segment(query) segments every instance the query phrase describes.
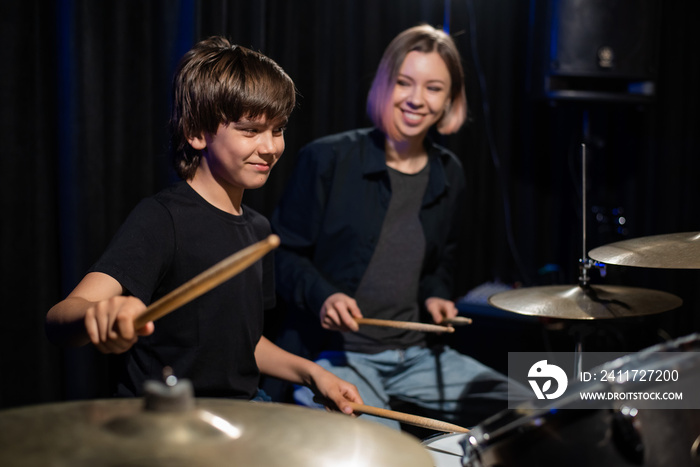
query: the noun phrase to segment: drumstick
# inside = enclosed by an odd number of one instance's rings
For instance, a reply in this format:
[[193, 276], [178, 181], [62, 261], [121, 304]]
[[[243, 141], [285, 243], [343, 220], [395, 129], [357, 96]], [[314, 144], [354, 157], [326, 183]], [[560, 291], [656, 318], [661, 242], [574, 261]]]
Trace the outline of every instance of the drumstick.
[[352, 407], [354, 412], [366, 414], [394, 420], [416, 426], [447, 432], [469, 432], [469, 429], [449, 423], [429, 418], [394, 411], [356, 403], [348, 401], [348, 404]]
[[244, 270], [273, 249], [279, 246], [280, 240], [278, 236], [272, 234], [265, 239], [249, 246], [231, 255], [188, 281], [150, 305], [147, 309], [134, 319], [134, 328], [139, 329], [147, 323], [155, 320], [196, 298]]
[[472, 324], [472, 319], [467, 317], [456, 316], [452, 318], [446, 318], [442, 320], [440, 324], [443, 325], [454, 325], [452, 326], [467, 325]]
[[357, 323], [361, 325], [368, 325], [389, 327], [428, 332], [438, 332], [436, 333], [446, 332], [450, 333], [454, 332], [454, 327], [414, 322], [400, 321], [366, 318], [354, 318]]

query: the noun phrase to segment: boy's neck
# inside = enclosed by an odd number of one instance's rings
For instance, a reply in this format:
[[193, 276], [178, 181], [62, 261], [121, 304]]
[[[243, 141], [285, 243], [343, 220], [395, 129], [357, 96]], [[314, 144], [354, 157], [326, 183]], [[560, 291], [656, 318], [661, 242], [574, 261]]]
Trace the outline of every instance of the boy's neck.
[[186, 182], [203, 198], [212, 205], [217, 208], [233, 215], [242, 215], [242, 199], [244, 190], [241, 188], [233, 187], [227, 190], [223, 185], [219, 183], [212, 177], [210, 173], [203, 173], [198, 170], [193, 178]]

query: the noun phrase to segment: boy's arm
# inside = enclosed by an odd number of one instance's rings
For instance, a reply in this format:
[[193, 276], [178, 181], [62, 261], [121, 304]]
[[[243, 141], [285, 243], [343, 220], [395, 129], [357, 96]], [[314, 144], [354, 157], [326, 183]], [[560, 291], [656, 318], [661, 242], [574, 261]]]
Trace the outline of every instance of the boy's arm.
[[264, 374], [278, 378], [297, 384], [301, 384], [311, 388], [314, 393], [332, 401], [340, 411], [350, 415], [353, 411], [347, 402], [349, 401], [362, 404], [362, 400], [355, 386], [343, 380], [311, 361], [288, 352], [279, 347], [263, 336], [258, 343], [255, 350], [256, 361], [260, 371]]
[[123, 289], [119, 282], [110, 276], [102, 273], [93, 272], [86, 275], [68, 297], [50, 309], [46, 318], [46, 333], [51, 342], [57, 345], [79, 346], [92, 342], [102, 353], [120, 353], [129, 349], [136, 341], [138, 335], [147, 335], [153, 333], [153, 324], [149, 323], [138, 331], [134, 330], [133, 319], [147, 307], [139, 299], [122, 295]]

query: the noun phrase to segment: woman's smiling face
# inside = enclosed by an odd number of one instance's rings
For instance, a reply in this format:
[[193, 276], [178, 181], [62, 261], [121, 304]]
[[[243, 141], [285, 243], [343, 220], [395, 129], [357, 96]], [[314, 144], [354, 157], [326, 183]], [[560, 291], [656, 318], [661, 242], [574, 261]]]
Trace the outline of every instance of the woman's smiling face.
[[423, 138], [427, 134], [428, 130], [442, 118], [449, 103], [449, 94], [451, 87], [451, 79], [446, 64], [437, 52], [424, 53], [417, 51], [412, 51], [407, 54], [397, 76], [392, 95], [393, 111], [393, 123], [400, 134], [407, 139], [418, 137]]

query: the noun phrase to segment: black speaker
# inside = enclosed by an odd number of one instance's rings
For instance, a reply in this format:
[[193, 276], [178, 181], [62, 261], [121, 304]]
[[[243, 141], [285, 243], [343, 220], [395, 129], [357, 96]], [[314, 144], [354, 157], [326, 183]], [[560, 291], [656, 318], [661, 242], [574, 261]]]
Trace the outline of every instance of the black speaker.
[[536, 95], [554, 99], [643, 100], [653, 97], [658, 68], [658, 50], [661, 4], [659, 0], [531, 0], [530, 11], [530, 41], [528, 62], [531, 69], [530, 91]]

